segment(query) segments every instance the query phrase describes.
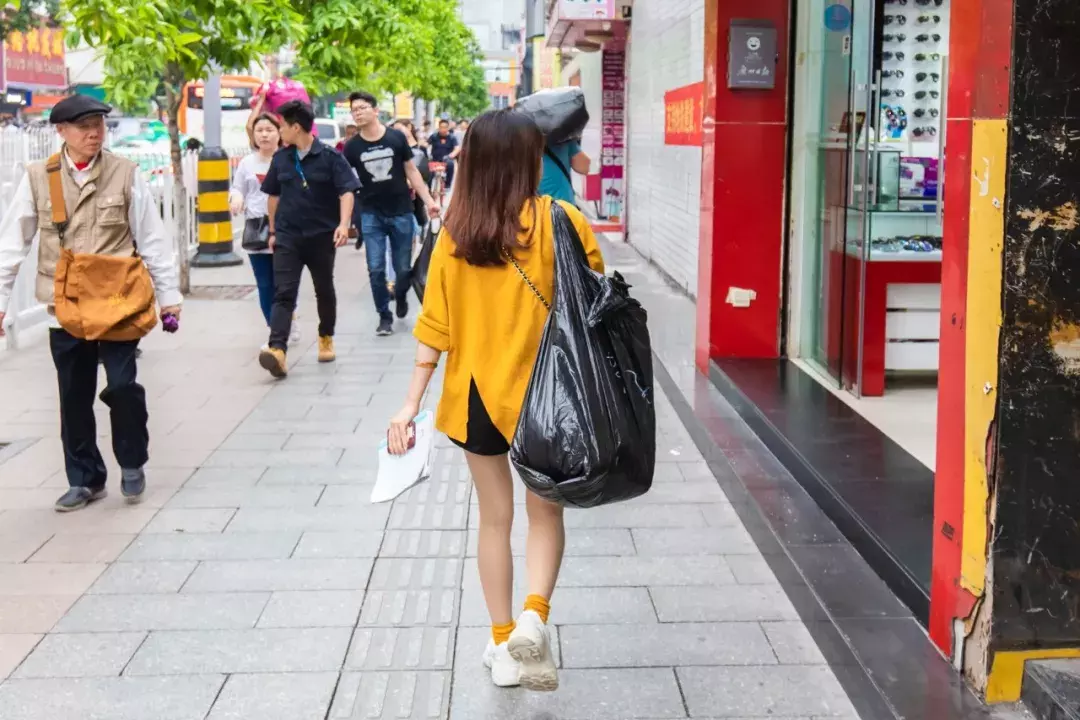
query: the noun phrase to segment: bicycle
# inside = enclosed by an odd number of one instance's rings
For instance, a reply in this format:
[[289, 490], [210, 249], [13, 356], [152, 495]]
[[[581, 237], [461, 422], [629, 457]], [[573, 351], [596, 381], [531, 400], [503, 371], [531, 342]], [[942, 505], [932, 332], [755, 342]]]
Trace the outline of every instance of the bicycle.
[[429, 185], [429, 189], [440, 209], [445, 209], [446, 185], [446, 176], [447, 164], [443, 162], [430, 161], [429, 166], [431, 174], [431, 180]]

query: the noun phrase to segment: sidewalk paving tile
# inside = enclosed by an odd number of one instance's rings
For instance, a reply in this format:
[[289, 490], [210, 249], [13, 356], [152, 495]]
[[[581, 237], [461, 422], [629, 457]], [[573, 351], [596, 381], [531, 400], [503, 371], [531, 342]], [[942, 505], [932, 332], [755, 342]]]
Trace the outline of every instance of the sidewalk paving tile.
[[127, 632], [121, 633], [53, 634], [47, 635], [11, 677], [15, 678], [62, 678], [119, 676], [147, 636], [147, 632]]
[[200, 631], [169, 631], [153, 632], [132, 659], [124, 673], [129, 676], [152, 675], [179, 675], [198, 672], [235, 673], [336, 671], [340, 668], [348, 646], [351, 630], [344, 628], [304, 628], [300, 629], [264, 629]]
[[71, 534], [71, 535], [55, 535], [29, 558], [27, 562], [66, 563], [112, 563], [132, 542], [137, 536], [133, 534]]
[[499, 718], [548, 717], [562, 720], [623, 720], [685, 718], [686, 713], [674, 672], [671, 668], [580, 670], [565, 670], [560, 673], [560, 687], [556, 693], [530, 693], [521, 689], [509, 690], [497, 688], [492, 684], [487, 670], [478, 664], [455, 668], [453, 694], [450, 715], [451, 720], [495, 720]]
[[681, 667], [676, 670], [691, 715], [712, 715], [718, 717], [756, 717], [795, 715], [801, 713], [827, 717], [836, 715], [847, 716], [852, 708], [850, 702], [831, 670], [826, 666], [761, 666], [753, 667]]
[[11, 634], [0, 634], [0, 682], [8, 677], [24, 660], [38, 644], [44, 636], [40, 634], [21, 633], [23, 634], [9, 633]]
[[12, 596], [63, 595], [77, 595], [85, 592], [106, 569], [108, 565], [101, 563], [0, 563], [0, 595]]
[[80, 597], [76, 595], [0, 596], [0, 634], [39, 633], [48, 633]]
[[200, 533], [221, 532], [229, 523], [237, 511], [232, 508], [222, 508], [218, 509], [162, 509], [146, 527], [144, 533]]
[[364, 598], [363, 590], [341, 590], [279, 591], [273, 593], [257, 624], [258, 628], [346, 627], [351, 629], [356, 626]]
[[365, 587], [372, 568], [372, 559], [368, 558], [350, 559], [304, 559], [225, 561], [203, 561], [183, 587], [183, 593], [253, 592], [260, 591], [309, 590], [352, 590]]
[[378, 671], [400, 670], [419, 671], [452, 669], [456, 629], [451, 627], [415, 627], [402, 627], [359, 628], [355, 632], [344, 667], [349, 670]]
[[759, 665], [776, 664], [776, 657], [760, 625], [756, 623], [735, 622], [731, 623], [691, 623], [612, 625], [568, 625], [561, 628], [562, 654], [564, 665], [569, 668], [685, 666], [698, 665]]
[[386, 541], [382, 532], [377, 530], [370, 530], [361, 532], [317, 532], [313, 531], [303, 532], [291, 555], [294, 558], [320, 558], [324, 559], [341, 558], [373, 558], [381, 554], [386, 555], [379, 547], [386, 548]]
[[442, 720], [446, 717], [451, 691], [451, 674], [445, 671], [400, 671], [396, 672], [347, 672], [342, 674], [328, 718], [333, 720]]
[[184, 676], [153, 678], [134, 678], [126, 677], [106, 678], [9, 680], [0, 686], [0, 717], [22, 720], [156, 720], [204, 720], [225, 679], [223, 675], [188, 675]]
[[209, 715], [206, 720], [324, 720], [329, 709], [338, 679], [337, 672], [320, 673], [291, 673], [235, 674], [229, 676]]
[[139, 536], [119, 558], [119, 562], [136, 562], [182, 560], [206, 561], [213, 560], [253, 560], [284, 559], [290, 556], [300, 540], [300, 532], [236, 533], [210, 533], [154, 534]]
[[194, 571], [197, 565], [196, 561], [152, 561], [148, 562], [135, 562], [115, 563], [109, 567], [87, 592], [90, 594], [129, 594], [174, 593], [179, 591]]
[[254, 627], [270, 597], [270, 593], [217, 593], [212, 594], [102, 595], [87, 595], [78, 600], [67, 614], [57, 625], [56, 632], [113, 632], [151, 630], [219, 630]]

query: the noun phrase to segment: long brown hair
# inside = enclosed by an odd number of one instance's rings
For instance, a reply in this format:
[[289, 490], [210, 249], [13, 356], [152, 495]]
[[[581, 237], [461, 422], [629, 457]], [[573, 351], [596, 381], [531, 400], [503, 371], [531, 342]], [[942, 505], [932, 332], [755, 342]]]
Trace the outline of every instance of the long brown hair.
[[455, 187], [446, 216], [446, 227], [456, 246], [454, 255], [475, 266], [495, 266], [507, 264], [507, 255], [524, 246], [517, 238], [524, 229], [521, 217], [526, 203], [533, 201], [534, 214], [541, 170], [544, 136], [531, 118], [508, 109], [485, 112], [470, 125], [463, 141]]

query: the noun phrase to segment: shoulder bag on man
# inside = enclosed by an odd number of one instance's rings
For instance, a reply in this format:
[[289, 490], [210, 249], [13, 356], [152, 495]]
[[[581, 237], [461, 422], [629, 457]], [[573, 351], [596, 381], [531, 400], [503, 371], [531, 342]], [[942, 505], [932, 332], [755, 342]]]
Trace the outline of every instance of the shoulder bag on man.
[[91, 341], [131, 341], [141, 339], [157, 325], [154, 291], [151, 277], [134, 244], [132, 255], [128, 257], [78, 253], [64, 247], [64, 239], [69, 220], [63, 191], [61, 155], [53, 154], [47, 162], [46, 167], [52, 211], [52, 221], [59, 235], [60, 251], [55, 273], [54, 290], [55, 315], [62, 328], [74, 337]]

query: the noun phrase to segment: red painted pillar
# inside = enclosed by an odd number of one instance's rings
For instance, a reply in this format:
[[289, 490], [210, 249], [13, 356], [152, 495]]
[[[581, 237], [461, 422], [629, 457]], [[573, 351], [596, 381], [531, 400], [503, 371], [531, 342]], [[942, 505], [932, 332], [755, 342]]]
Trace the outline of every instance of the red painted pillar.
[[[705, 0], [705, 86], [701, 213], [697, 318], [696, 360], [699, 369], [706, 371], [709, 359], [715, 357], [771, 358], [779, 355], [781, 325], [785, 192], [787, 167], [789, 0]], [[728, 30], [732, 19], [768, 20], [775, 25], [778, 36], [777, 86], [771, 90], [727, 90]], [[751, 290], [757, 295], [748, 308], [737, 308], [726, 302], [730, 287]]]
[[953, 621], [969, 616], [977, 599], [960, 586], [963, 522], [986, 522], [985, 517], [964, 517], [966, 402], [966, 330], [968, 266], [972, 171], [972, 131], [975, 120], [1005, 118], [1009, 107], [1009, 67], [1011, 63], [1013, 0], [972, 0], [953, 4], [951, 15], [945, 143], [941, 329], [939, 357], [937, 453], [934, 494], [934, 535], [929, 633], [933, 642], [948, 656], [953, 655]]

